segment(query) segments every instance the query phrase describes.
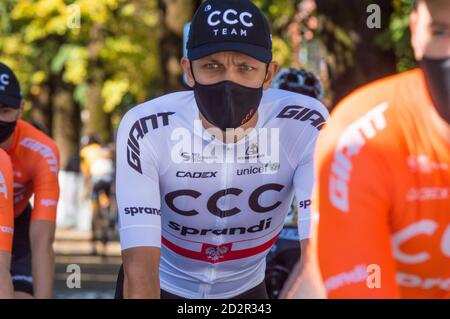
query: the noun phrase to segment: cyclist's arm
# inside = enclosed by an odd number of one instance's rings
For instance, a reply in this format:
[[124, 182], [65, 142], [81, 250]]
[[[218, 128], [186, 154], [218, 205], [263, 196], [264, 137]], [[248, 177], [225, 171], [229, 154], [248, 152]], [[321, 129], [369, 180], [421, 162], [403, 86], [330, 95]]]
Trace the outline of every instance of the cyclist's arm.
[[313, 158], [314, 150], [317, 139], [317, 132], [303, 151], [302, 159], [296, 169], [293, 181], [298, 210], [298, 228], [301, 252], [301, 257], [295, 266], [286, 282], [280, 295], [280, 298], [288, 298], [295, 286], [298, 278], [301, 276], [306, 266], [309, 266], [309, 256], [308, 252], [310, 244], [311, 230], [311, 195], [314, 182], [314, 171]]
[[123, 250], [123, 258], [124, 274], [124, 299], [160, 299], [159, 267], [160, 257], [160, 248], [152, 247], [140, 247]]
[[294, 295], [294, 291], [298, 285], [298, 277], [299, 279], [308, 268], [304, 266], [309, 266], [309, 257], [307, 253], [310, 248], [311, 244], [309, 238], [308, 240], [304, 240], [300, 242], [301, 254], [302, 252], [302, 258], [296, 263], [291, 272], [283, 287], [282, 291], [280, 293], [279, 299], [288, 299], [297, 298]]
[[[300, 242], [311, 238], [311, 198], [315, 179], [314, 168], [314, 156], [318, 140], [321, 130], [312, 126], [307, 126], [302, 129], [297, 142], [292, 149], [292, 153], [296, 159], [294, 164], [295, 170], [293, 180], [294, 192], [298, 207], [298, 229]], [[328, 121], [329, 115], [328, 111], [316, 98], [309, 101], [316, 110], [323, 120]], [[304, 242], [302, 245], [306, 248], [309, 242]], [[299, 132], [295, 132], [292, 136], [297, 136]]]
[[88, 198], [88, 194], [92, 192], [92, 188], [91, 178], [88, 160], [86, 158], [82, 149], [80, 156], [80, 170], [82, 174], [83, 180], [84, 191], [82, 195], [83, 199], [84, 199]]
[[159, 261], [161, 242], [161, 230], [159, 176], [156, 157], [152, 147], [147, 139], [143, 141], [142, 137], [137, 138], [139, 126], [139, 118], [134, 118], [131, 114], [127, 114], [122, 121], [118, 132], [117, 145], [116, 193], [120, 227], [120, 237], [125, 278], [124, 298], [158, 298], [160, 293], [159, 272]]
[[[387, 163], [378, 151], [379, 145], [372, 140], [366, 142], [365, 146], [355, 145], [355, 140], [338, 132], [330, 131], [319, 144], [317, 165], [318, 173], [318, 208], [320, 215], [318, 234], [318, 259], [321, 272], [329, 298], [392, 298], [399, 297], [399, 292], [395, 278], [395, 263], [391, 251], [389, 224], [390, 196], [392, 192], [390, 181], [392, 175], [388, 170]], [[381, 277], [379, 277], [381, 286], [377, 288], [372, 288], [376, 282], [373, 270], [367, 267], [379, 267]], [[355, 147], [360, 147], [359, 152], [355, 152]]]
[[32, 271], [34, 291], [34, 297], [40, 299], [48, 299], [52, 298], [53, 290], [54, 271], [55, 269], [53, 245], [55, 229], [55, 223], [50, 221], [40, 220], [32, 220], [30, 227], [30, 238], [32, 257]]
[[84, 149], [80, 151], [80, 170], [84, 178], [88, 177], [90, 175], [89, 162], [86, 156]]
[[0, 251], [0, 299], [12, 299], [13, 297], [13, 287], [10, 274], [11, 254], [7, 252], [3, 251]]
[[33, 178], [34, 204], [31, 217], [30, 230], [30, 237], [32, 257], [32, 271], [34, 286], [34, 297], [47, 299], [52, 298], [54, 279], [54, 257], [53, 244], [54, 240], [57, 209], [59, 194], [58, 167], [59, 169], [59, 152], [55, 145], [51, 147], [54, 154], [56, 163], [43, 158], [40, 161]]
[[4, 154], [0, 154], [0, 159], [3, 169], [0, 170], [0, 299], [13, 298], [13, 288], [10, 273], [11, 256], [13, 236], [14, 222], [13, 199], [13, 185], [12, 166], [5, 152]]
[[306, 251], [301, 253], [305, 255], [305, 264], [301, 272], [299, 263], [294, 270], [289, 283], [284, 289], [282, 298], [291, 299], [321, 299], [326, 298], [326, 294], [319, 269], [317, 258], [317, 220], [312, 220], [312, 237]]

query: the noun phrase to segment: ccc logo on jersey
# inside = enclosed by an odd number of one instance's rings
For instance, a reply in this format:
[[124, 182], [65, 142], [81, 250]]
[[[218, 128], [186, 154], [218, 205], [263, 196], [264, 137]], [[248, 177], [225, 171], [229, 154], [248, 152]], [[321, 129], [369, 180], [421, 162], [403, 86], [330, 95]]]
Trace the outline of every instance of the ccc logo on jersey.
[[[229, 217], [240, 213], [242, 209], [236, 207], [226, 210], [222, 210], [218, 207], [218, 203], [221, 198], [227, 196], [240, 196], [243, 190], [236, 188], [227, 188], [229, 189], [220, 190], [212, 195], [208, 198], [206, 210], [217, 217], [224, 218]], [[249, 206], [255, 213], [267, 213], [279, 207], [282, 203], [278, 201], [269, 206], [263, 206], [259, 203], [259, 199], [264, 192], [271, 191], [281, 192], [285, 186], [278, 184], [266, 184], [255, 189], [250, 195], [248, 199]], [[179, 190], [166, 194], [165, 199], [167, 206], [173, 211], [183, 216], [194, 216], [199, 214], [199, 212], [195, 210], [183, 210], [177, 207], [174, 202], [176, 198], [186, 196], [196, 199], [202, 196], [202, 193], [191, 189], [184, 190]]]

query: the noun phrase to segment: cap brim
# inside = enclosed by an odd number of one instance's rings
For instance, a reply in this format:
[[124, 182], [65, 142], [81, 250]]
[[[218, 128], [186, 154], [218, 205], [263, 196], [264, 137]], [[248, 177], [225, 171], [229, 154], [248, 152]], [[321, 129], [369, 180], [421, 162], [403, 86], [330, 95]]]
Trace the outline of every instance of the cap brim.
[[188, 60], [197, 60], [204, 57], [215, 53], [222, 52], [229, 52], [229, 51], [242, 53], [250, 56], [264, 63], [270, 63], [272, 60], [272, 51], [266, 48], [259, 46], [237, 42], [224, 42], [220, 43], [213, 43], [201, 46], [196, 48], [188, 49]]
[[0, 104], [3, 104], [9, 107], [16, 108], [20, 108], [21, 103], [22, 99], [20, 98], [15, 97], [7, 95], [0, 95]]

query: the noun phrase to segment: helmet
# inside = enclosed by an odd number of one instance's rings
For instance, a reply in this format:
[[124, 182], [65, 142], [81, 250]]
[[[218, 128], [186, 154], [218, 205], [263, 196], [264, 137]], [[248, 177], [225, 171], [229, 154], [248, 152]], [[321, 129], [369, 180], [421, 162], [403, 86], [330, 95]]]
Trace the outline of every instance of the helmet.
[[319, 79], [314, 74], [303, 69], [289, 68], [284, 68], [279, 71], [274, 80], [272, 86], [274, 88], [286, 90], [302, 94], [321, 100], [323, 99], [324, 95], [323, 87]]

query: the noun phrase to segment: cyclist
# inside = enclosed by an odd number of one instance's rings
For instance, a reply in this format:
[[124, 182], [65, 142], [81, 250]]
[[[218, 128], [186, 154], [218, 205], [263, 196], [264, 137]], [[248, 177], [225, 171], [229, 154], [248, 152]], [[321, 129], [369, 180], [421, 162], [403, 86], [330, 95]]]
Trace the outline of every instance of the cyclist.
[[318, 234], [318, 259], [328, 298], [450, 298], [450, 158], [450, 21], [450, 2], [445, 0], [420, 0], [411, 16], [412, 45], [420, 68], [377, 81], [354, 92], [339, 104], [328, 126], [319, 140], [317, 161], [318, 175], [318, 208], [320, 215]]
[[[307, 96], [269, 88], [278, 66], [272, 59], [271, 35], [267, 20], [259, 9], [249, 0], [208, 0], [201, 5], [193, 18], [188, 41], [188, 57], [181, 60], [192, 91], [170, 94], [135, 107], [124, 116], [119, 129], [117, 143], [117, 167], [116, 184], [123, 266], [118, 279], [116, 297], [137, 298], [267, 298], [264, 282], [266, 256], [281, 230], [294, 193], [301, 203], [309, 199], [313, 181], [312, 154], [318, 133], [325, 123], [328, 115], [326, 108], [318, 101]], [[299, 237], [304, 247], [309, 237], [309, 209], [299, 205]]]
[[292, 68], [284, 68], [280, 70], [274, 79], [272, 86], [273, 88], [285, 90], [298, 93], [312, 97], [319, 100], [323, 100], [324, 96], [324, 92], [323, 87], [321, 82], [315, 74], [306, 70], [301, 68], [299, 69], [290, 67]]
[[93, 213], [92, 220], [92, 244], [93, 254], [96, 255], [97, 251], [96, 247], [97, 241], [102, 241], [103, 245], [102, 254], [106, 254], [106, 246], [108, 239], [105, 231], [106, 225], [109, 221], [110, 199], [112, 185], [114, 174], [113, 153], [106, 145], [101, 145], [98, 138], [94, 136], [88, 136], [86, 146], [82, 148], [80, 153], [81, 161], [81, 169], [86, 187], [91, 192], [91, 204]]
[[[0, 299], [13, 298], [13, 292], [14, 292], [10, 273], [11, 255], [13, 236], [14, 221], [13, 200], [13, 181], [12, 166], [8, 155], [0, 148]], [[0, 135], [1, 133], [1, 127], [3, 123], [0, 120]]]
[[[266, 281], [267, 290], [271, 299], [282, 298], [286, 297], [287, 291], [283, 287], [290, 287], [300, 274], [303, 268], [305, 259], [300, 257], [301, 252], [298, 240], [297, 224], [298, 210], [295, 197], [286, 219], [284, 227], [277, 241], [267, 256]], [[304, 69], [291, 68], [282, 68], [275, 77], [272, 84], [272, 88], [281, 89], [306, 95], [322, 101], [324, 92], [321, 82], [315, 74]]]
[[[0, 148], [7, 151], [12, 163], [14, 175], [14, 236], [13, 240], [11, 272], [16, 298], [52, 298], [54, 270], [54, 258], [52, 245], [54, 238], [56, 214], [59, 192], [58, 180], [59, 162], [58, 150], [54, 142], [42, 132], [24, 121], [20, 120], [24, 106], [19, 83], [12, 70], [5, 65], [0, 63], [0, 134]], [[32, 208], [29, 201], [34, 194], [34, 203]]]

